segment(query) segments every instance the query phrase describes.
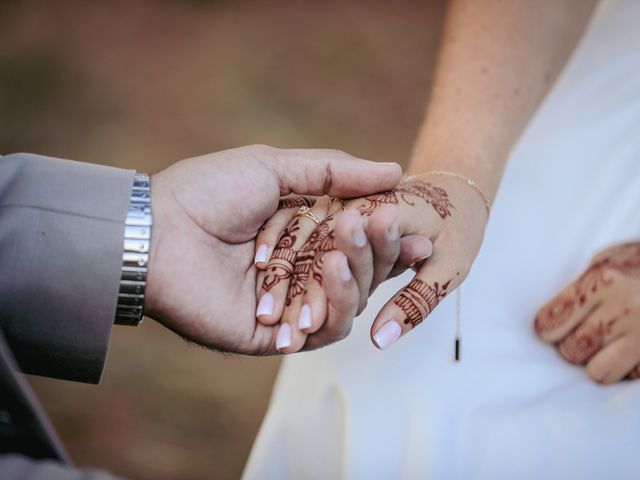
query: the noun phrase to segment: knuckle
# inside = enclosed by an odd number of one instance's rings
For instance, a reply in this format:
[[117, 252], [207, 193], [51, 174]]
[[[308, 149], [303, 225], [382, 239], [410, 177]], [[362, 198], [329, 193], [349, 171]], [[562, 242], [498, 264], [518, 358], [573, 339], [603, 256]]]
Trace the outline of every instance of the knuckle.
[[273, 149], [275, 148], [265, 144], [252, 144], [247, 147], [257, 153], [264, 152], [269, 152], [275, 150]]
[[562, 357], [569, 363], [576, 365], [583, 363], [583, 359], [578, 350], [574, 341], [571, 337], [568, 337], [558, 345], [558, 350]]
[[327, 156], [336, 157], [346, 157], [350, 155], [341, 150], [337, 149], [330, 148], [328, 149], [323, 149], [323, 153], [327, 155]]
[[545, 326], [542, 320], [542, 310], [540, 310], [536, 316], [534, 320], [534, 330], [536, 334], [540, 339], [544, 340], [545, 338]]

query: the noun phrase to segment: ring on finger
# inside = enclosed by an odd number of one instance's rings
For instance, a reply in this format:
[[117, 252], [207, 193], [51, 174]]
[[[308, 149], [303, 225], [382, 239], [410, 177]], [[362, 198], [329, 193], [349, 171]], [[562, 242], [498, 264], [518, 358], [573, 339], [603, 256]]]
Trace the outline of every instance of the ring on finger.
[[307, 218], [311, 220], [318, 226], [321, 222], [316, 215], [312, 212], [310, 208], [306, 206], [301, 206], [298, 210], [295, 216], [296, 217], [303, 217]]

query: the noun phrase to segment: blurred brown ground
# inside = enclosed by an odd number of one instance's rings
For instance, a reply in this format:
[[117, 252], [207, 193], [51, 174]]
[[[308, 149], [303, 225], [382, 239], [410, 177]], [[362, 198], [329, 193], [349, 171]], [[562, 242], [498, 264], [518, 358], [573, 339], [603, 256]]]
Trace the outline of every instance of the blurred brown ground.
[[[442, 1], [250, 1], [162, 0], [105, 2], [0, 0], [0, 153], [25, 151], [154, 172], [181, 158], [249, 143], [264, 143], [284, 147], [333, 147], [367, 158], [405, 163], [424, 110], [443, 10]], [[266, 407], [279, 360], [223, 356], [190, 345], [148, 320], [138, 329], [115, 327], [105, 375], [99, 387], [32, 377], [31, 381], [77, 464], [98, 466], [134, 479], [222, 479], [239, 477]]]

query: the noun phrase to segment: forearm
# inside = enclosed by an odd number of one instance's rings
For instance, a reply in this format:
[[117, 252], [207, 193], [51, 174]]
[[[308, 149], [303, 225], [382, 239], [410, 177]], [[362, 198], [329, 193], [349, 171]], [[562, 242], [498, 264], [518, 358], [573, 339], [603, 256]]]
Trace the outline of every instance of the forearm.
[[574, 49], [589, 20], [595, 0], [516, 0], [512, 1], [490, 0], [453, 0], [449, 6], [432, 93], [425, 121], [419, 132], [410, 169], [415, 174], [436, 170], [454, 171], [473, 179], [491, 200], [494, 196], [510, 151]]

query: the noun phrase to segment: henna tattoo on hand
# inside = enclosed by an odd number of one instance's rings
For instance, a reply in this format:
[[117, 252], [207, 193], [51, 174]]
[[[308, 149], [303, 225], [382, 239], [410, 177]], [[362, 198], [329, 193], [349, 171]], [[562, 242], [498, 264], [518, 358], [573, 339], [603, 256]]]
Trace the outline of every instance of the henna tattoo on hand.
[[563, 340], [559, 343], [558, 348], [560, 352], [566, 360], [573, 364], [582, 364], [586, 362], [604, 347], [606, 337], [611, 335], [613, 327], [619, 319], [630, 313], [628, 309], [623, 312], [605, 321], [599, 321], [594, 324], [586, 322], [581, 324]]
[[299, 208], [305, 206], [311, 208], [316, 203], [316, 199], [302, 196], [291, 196], [293, 197], [280, 198], [278, 206], [278, 210], [283, 209], [295, 208]]
[[454, 208], [448, 197], [447, 192], [442, 188], [431, 184], [427, 182], [415, 181], [400, 186], [396, 188], [396, 192], [404, 202], [411, 206], [415, 205], [414, 198], [419, 198], [428, 204], [431, 205], [441, 218], [444, 219], [448, 216], [451, 216], [451, 209]]
[[415, 277], [402, 291], [394, 300], [394, 304], [401, 308], [406, 316], [404, 323], [410, 324], [414, 327], [423, 321], [435, 308], [446, 295], [451, 280], [441, 285], [437, 281], [431, 285]]
[[394, 205], [398, 205], [398, 199], [397, 195], [395, 191], [387, 191], [384, 192], [368, 196], [363, 199], [367, 201], [367, 204], [363, 206], [358, 208], [361, 214], [369, 216], [376, 210], [382, 206], [387, 204]]
[[535, 328], [538, 335], [555, 330], [565, 324], [578, 308], [582, 307], [590, 296], [595, 295], [599, 289], [609, 286], [614, 283], [614, 278], [607, 273], [615, 271], [627, 277], [640, 278], [640, 242], [634, 242], [609, 249], [604, 255], [594, 262], [575, 282], [571, 293], [558, 297], [540, 311], [535, 321]]
[[266, 270], [266, 274], [262, 286], [266, 292], [282, 281], [289, 279], [292, 275], [296, 259], [297, 253], [293, 248], [297, 239], [298, 230], [300, 229], [299, 224], [299, 219], [297, 219], [285, 229], [273, 253]]
[[302, 294], [306, 291], [306, 284], [311, 277], [315, 280], [322, 286], [322, 274], [323, 258], [326, 253], [335, 249], [335, 240], [333, 228], [329, 223], [334, 217], [334, 215], [329, 215], [318, 225], [300, 251], [297, 256], [295, 264], [293, 268], [293, 274], [287, 294], [286, 305], [290, 305], [294, 298]]
[[323, 232], [318, 236], [316, 245], [314, 249], [315, 251], [314, 259], [312, 267], [312, 276], [322, 287], [323, 283], [323, 258], [326, 253], [335, 250], [335, 237], [333, 229], [328, 229], [327, 233]]
[[454, 207], [450, 200], [446, 191], [442, 188], [431, 184], [431, 183], [414, 180], [400, 185], [392, 191], [385, 192], [365, 197], [367, 203], [358, 210], [364, 215], [370, 215], [381, 206], [386, 204], [397, 205], [401, 199], [405, 204], [412, 206], [416, 206], [416, 199], [421, 199], [427, 204], [433, 207], [440, 217], [444, 220], [447, 216], [451, 216], [451, 211]]

